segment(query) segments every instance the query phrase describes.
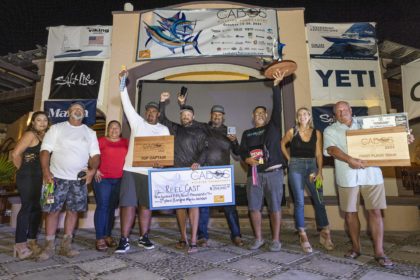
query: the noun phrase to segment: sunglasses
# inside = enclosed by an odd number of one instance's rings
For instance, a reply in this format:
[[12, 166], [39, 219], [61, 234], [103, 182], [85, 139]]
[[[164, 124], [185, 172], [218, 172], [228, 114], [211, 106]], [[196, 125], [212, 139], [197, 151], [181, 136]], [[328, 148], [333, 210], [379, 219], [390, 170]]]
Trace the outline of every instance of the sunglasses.
[[86, 184], [86, 179], [82, 177], [85, 177], [87, 173], [86, 172], [82, 170], [83, 171], [80, 171], [77, 175], [77, 181], [78, 181], [80, 186], [82, 186]]

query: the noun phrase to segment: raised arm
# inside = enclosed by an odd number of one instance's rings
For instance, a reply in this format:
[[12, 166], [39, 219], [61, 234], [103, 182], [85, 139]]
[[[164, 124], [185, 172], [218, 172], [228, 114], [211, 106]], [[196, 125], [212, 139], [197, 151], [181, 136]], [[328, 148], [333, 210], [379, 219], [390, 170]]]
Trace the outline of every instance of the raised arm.
[[273, 89], [272, 87], [273, 93], [273, 106], [272, 113], [270, 118], [270, 122], [272, 123], [281, 130], [282, 125], [281, 120], [281, 93], [279, 85], [280, 83], [283, 79], [286, 72], [282, 72], [278, 70], [273, 75], [274, 79], [273, 84]]
[[167, 99], [168, 101], [170, 97], [170, 93], [168, 92], [162, 92], [160, 96], [159, 109], [159, 114], [160, 112], [159, 118], [159, 122], [167, 127], [168, 127], [169, 130], [171, 134], [175, 134], [178, 124], [175, 123], [169, 120], [166, 116], [166, 105]]
[[133, 124], [140, 120], [144, 120], [143, 119], [139, 114], [138, 115], [135, 109], [132, 105], [130, 100], [126, 86], [126, 80], [125, 76], [127, 72], [123, 71], [119, 74], [120, 84], [120, 92], [121, 100], [124, 112], [131, 127], [133, 127]]

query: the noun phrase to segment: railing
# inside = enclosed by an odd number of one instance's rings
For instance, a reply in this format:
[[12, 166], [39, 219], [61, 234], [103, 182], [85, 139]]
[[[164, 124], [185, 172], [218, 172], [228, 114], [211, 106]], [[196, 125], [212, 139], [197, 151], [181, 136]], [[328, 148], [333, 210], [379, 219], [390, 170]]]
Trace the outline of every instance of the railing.
[[411, 190], [413, 190], [414, 194], [419, 195], [420, 195], [420, 166], [417, 166], [413, 167], [405, 167], [401, 168], [401, 175], [402, 181], [404, 188]]

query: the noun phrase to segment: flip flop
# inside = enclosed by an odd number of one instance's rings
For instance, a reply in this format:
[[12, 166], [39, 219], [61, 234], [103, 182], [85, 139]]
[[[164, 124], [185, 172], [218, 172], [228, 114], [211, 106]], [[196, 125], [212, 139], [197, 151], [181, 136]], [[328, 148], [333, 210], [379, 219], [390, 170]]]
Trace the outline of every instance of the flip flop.
[[178, 249], [185, 249], [188, 245], [188, 243], [184, 240], [179, 240], [178, 243], [176, 243], [175, 247]]
[[360, 257], [361, 253], [360, 252], [352, 251], [354, 250], [349, 250], [344, 256], [344, 258], [351, 259], [358, 259], [356, 258]]
[[198, 248], [196, 244], [191, 244], [189, 247], [188, 252], [187, 250], [188, 254], [198, 253], [196, 252], [198, 252]]
[[383, 256], [375, 256], [374, 258], [381, 267], [386, 268], [392, 268], [394, 267], [394, 263], [386, 256], [385, 255]]

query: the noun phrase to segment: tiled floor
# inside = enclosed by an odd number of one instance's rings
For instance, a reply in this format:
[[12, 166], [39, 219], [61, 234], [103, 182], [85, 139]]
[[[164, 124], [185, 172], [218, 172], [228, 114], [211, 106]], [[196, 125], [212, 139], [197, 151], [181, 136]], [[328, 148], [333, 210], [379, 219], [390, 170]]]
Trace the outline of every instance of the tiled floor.
[[[318, 234], [314, 231], [308, 231], [315, 251], [307, 256], [301, 252], [296, 234], [291, 230], [282, 230], [282, 251], [277, 253], [269, 252], [267, 246], [258, 251], [250, 251], [245, 248], [236, 247], [230, 242], [228, 229], [216, 229], [210, 230], [211, 237], [208, 248], [200, 248], [198, 253], [189, 256], [185, 251], [176, 250], [174, 246], [179, 237], [177, 228], [153, 228], [151, 238], [157, 244], [155, 249], [147, 251], [136, 246], [137, 230], [132, 235], [131, 250], [125, 254], [113, 254], [112, 250], [103, 254], [94, 250], [94, 230], [77, 230], [73, 245], [81, 251], [81, 255], [72, 259], [57, 255], [45, 262], [37, 262], [33, 260], [18, 261], [12, 257], [12, 249], [14, 241], [14, 229], [0, 224], [0, 279], [109, 279], [196, 279], [200, 280], [213, 279], [223, 280], [250, 279], [361, 279], [365, 280], [410, 279], [420, 278], [420, 232], [385, 232], [385, 251], [397, 263], [393, 269], [385, 269], [378, 266], [373, 258], [372, 246], [368, 236], [363, 234], [363, 255], [357, 260], [347, 260], [342, 257], [349, 247], [348, 239], [344, 232], [333, 232], [333, 240], [336, 244], [336, 249], [330, 253], [323, 250], [317, 242]], [[245, 241], [249, 244], [253, 237], [248, 229], [243, 235]], [[269, 238], [269, 232], [267, 228], [264, 235]], [[114, 234], [118, 237], [118, 229]], [[43, 244], [43, 234], [40, 240]]]

